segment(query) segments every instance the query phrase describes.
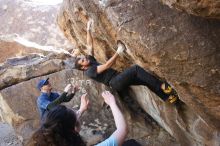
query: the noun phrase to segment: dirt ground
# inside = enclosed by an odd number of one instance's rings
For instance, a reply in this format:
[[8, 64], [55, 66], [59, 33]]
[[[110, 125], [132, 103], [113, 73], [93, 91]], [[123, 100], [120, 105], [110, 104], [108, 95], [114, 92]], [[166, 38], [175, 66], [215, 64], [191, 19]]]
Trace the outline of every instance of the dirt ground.
[[8, 124], [0, 122], [0, 146], [22, 146], [22, 145], [15, 133], [14, 129]]

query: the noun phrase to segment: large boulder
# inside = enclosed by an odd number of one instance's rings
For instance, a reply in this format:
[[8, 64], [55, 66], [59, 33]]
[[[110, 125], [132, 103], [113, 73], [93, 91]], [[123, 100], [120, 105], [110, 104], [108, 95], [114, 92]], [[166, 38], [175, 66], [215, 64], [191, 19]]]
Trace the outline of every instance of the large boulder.
[[7, 61], [0, 66], [0, 89], [2, 89], [4, 88], [23, 81], [26, 80], [28, 80], [32, 78], [44, 75], [62, 70], [64, 68], [63, 63], [63, 61], [59, 58], [50, 59], [50, 57], [41, 56], [37, 54], [33, 54], [31, 55], [18, 57], [16, 58], [11, 58], [7, 59]]
[[161, 1], [165, 4], [169, 6], [171, 8], [175, 8], [182, 11], [186, 11], [187, 13], [192, 14], [198, 16], [209, 18], [213, 18], [220, 19], [220, 2], [215, 0], [200, 0], [202, 1], [194, 0], [179, 0], [181, 1], [173, 0], [159, 0]]
[[182, 102], [176, 107], [173, 105], [167, 105], [152, 93], [144, 87], [137, 87], [132, 94], [134, 98], [138, 101], [144, 110], [148, 113], [163, 127], [183, 145], [219, 145], [220, 125], [220, 110], [219, 106], [220, 102], [220, 83], [219, 69], [220, 65], [219, 59], [220, 35], [220, 22], [213, 20], [206, 20], [175, 11], [163, 5], [158, 1], [153, 0], [137, 1], [129, 0], [125, 1], [121, 1], [110, 0], [104, 1], [93, 0], [89, 1], [83, 0], [77, 0], [71, 1], [65, 0], [58, 17], [58, 23], [60, 27], [64, 32], [65, 36], [83, 52], [86, 45], [86, 25], [90, 16], [95, 21], [93, 31], [95, 55], [101, 62], [106, 61], [115, 51], [114, 49], [117, 38], [121, 40], [126, 44], [127, 50], [122, 61], [121, 59], [116, 68], [122, 68], [135, 63], [154, 73], [162, 79], [164, 79], [172, 85], [177, 91]]

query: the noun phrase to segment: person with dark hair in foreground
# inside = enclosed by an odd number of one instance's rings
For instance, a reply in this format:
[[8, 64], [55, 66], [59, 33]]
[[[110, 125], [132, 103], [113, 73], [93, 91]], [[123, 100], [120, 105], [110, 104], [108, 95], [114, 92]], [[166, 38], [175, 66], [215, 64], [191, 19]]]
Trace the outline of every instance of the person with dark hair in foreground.
[[[79, 127], [77, 113], [79, 112], [74, 112], [73, 110], [69, 109], [62, 105], [58, 105], [46, 114], [45, 119], [42, 124], [41, 128], [36, 131], [32, 136], [30, 140], [28, 141], [27, 146], [86, 146], [86, 142], [84, 142], [79, 134]], [[122, 113], [116, 103], [114, 96], [108, 91], [103, 91], [102, 96], [104, 99], [105, 103], [109, 105], [112, 111], [112, 112], [116, 126], [116, 129], [109, 138], [98, 144], [95, 146], [121, 146], [125, 139], [128, 132], [127, 124]], [[82, 114], [87, 108], [90, 101], [86, 98], [86, 94], [81, 97], [80, 113]]]
[[168, 102], [173, 103], [177, 101], [178, 97], [174, 89], [166, 82], [164, 82], [160, 80], [137, 65], [131, 66], [133, 67], [128, 68], [122, 72], [119, 72], [111, 68], [112, 66], [115, 62], [118, 56], [123, 53], [124, 50], [126, 49], [124, 44], [120, 41], [117, 42], [118, 48], [115, 54], [104, 64], [102, 64], [98, 63], [94, 57], [93, 40], [91, 33], [91, 28], [92, 22], [90, 19], [87, 24], [87, 48], [89, 52], [89, 55], [85, 57], [79, 58], [76, 59], [75, 63], [75, 67], [76, 69], [84, 71], [87, 76], [97, 81], [105, 84], [106, 85], [111, 87], [117, 91], [118, 91], [119, 95], [123, 95], [125, 91], [126, 90], [127, 90], [129, 86], [134, 85], [142, 85], [146, 86], [163, 100]]
[[[73, 85], [69, 84], [65, 87], [64, 91], [60, 96], [58, 93], [54, 92], [52, 92], [52, 87], [49, 81], [49, 78], [45, 79], [47, 80], [40, 80], [37, 86], [38, 90], [42, 93], [41, 94], [37, 99], [37, 106], [40, 113], [41, 121], [46, 113], [51, 109], [56, 106], [62, 103], [63, 102], [69, 102], [74, 96], [77, 89], [76, 87], [72, 87], [72, 86]], [[69, 95], [68, 92], [72, 89], [71, 93]]]

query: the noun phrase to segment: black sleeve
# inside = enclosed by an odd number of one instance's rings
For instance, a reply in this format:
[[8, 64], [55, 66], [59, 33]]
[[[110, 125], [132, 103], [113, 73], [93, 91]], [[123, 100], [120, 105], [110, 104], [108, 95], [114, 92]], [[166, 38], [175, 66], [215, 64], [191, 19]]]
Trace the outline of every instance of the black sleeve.
[[93, 62], [97, 62], [94, 56], [90, 55], [88, 55], [87, 58]]
[[48, 104], [47, 109], [49, 110], [58, 105], [62, 103], [62, 101], [63, 103], [67, 95], [67, 92], [63, 92], [57, 99]]
[[65, 97], [63, 101], [66, 102], [68, 102], [73, 98], [75, 94], [73, 93], [69, 94], [66, 96], [66, 99]]
[[86, 71], [85, 74], [89, 77], [93, 78], [97, 77], [98, 73], [97, 75], [97, 66], [95, 65], [90, 66]]

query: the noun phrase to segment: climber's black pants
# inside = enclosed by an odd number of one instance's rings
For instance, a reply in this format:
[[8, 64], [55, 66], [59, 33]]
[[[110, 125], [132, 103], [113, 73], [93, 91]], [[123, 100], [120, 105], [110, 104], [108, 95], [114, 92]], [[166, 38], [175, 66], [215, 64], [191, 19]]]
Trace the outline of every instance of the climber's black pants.
[[137, 141], [133, 139], [128, 139], [130, 140], [126, 140], [122, 145], [123, 146], [141, 146]]
[[167, 99], [169, 95], [166, 94], [162, 91], [161, 86], [162, 82], [158, 79], [149, 73], [144, 70], [144, 69], [137, 65], [131, 66], [133, 67], [128, 68], [122, 72], [117, 75], [113, 77], [109, 83], [111, 87], [115, 90], [119, 92], [124, 92], [123, 90], [127, 89], [130, 85], [144, 85], [146, 86], [152, 91], [164, 100], [166, 100]]

